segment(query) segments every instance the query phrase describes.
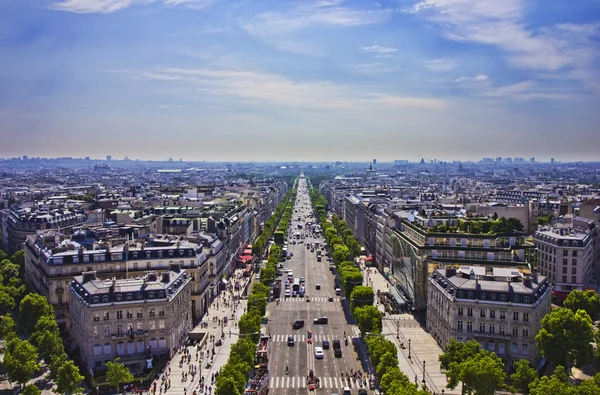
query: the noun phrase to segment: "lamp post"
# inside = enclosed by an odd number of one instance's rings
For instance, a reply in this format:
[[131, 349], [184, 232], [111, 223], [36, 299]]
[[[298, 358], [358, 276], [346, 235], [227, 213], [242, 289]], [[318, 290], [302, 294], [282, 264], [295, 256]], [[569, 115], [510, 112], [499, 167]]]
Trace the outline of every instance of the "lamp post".
[[426, 365], [426, 361], [423, 361], [423, 379], [422, 381], [424, 385], [426, 382], [425, 377]]
[[399, 339], [399, 335], [400, 323], [398, 319], [397, 321], [397, 333], [396, 337], [398, 341]]
[[408, 342], [408, 351], [409, 353], [408, 358], [411, 359], [411, 340], [409, 337]]

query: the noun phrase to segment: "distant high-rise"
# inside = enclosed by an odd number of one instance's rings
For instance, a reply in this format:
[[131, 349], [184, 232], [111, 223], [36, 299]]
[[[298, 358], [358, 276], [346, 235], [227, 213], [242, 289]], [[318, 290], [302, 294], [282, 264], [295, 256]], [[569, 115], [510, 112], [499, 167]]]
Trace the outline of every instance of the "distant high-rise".
[[109, 162], [112, 160], [112, 157], [109, 155], [106, 156], [106, 161]]
[[497, 157], [495, 160], [496, 163], [502, 163], [503, 160], [502, 157]]
[[375, 159], [373, 159], [372, 162], [373, 165], [376, 165], [377, 164], [377, 160]]
[[551, 158], [550, 161], [551, 164], [554, 164], [555, 162], [555, 158]]
[[89, 161], [90, 159], [89, 155], [88, 157], [87, 155], [85, 158], [86, 161]]
[[530, 159], [530, 163], [533, 163], [531, 164], [535, 163], [535, 157], [531, 157]]
[[27, 161], [28, 160], [28, 156], [24, 155], [23, 155], [22, 159], [23, 161]]

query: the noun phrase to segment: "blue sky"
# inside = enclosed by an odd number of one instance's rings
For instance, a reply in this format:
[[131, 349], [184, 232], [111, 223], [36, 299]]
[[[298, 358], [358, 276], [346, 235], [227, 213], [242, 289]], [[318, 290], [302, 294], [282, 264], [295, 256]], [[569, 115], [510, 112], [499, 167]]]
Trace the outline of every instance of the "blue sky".
[[434, 158], [446, 160], [502, 156], [590, 160], [600, 160], [600, 0], [438, 0], [358, 1], [326, 0], [285, 1], [185, 0], [0, 0], [0, 156], [79, 156], [156, 159], [173, 158], [188, 160], [380, 160]]

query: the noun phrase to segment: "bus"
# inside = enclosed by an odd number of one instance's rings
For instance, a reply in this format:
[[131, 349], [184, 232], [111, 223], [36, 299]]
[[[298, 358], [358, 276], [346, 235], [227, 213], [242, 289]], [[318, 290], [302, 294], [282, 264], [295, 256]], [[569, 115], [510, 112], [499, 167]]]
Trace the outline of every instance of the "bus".
[[297, 292], [300, 290], [300, 279], [295, 277], [292, 289]]

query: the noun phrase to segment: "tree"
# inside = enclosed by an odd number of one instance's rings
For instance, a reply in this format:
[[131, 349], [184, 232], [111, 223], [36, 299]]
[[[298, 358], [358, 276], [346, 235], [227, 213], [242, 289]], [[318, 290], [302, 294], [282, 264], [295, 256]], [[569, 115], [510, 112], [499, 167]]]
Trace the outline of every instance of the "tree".
[[64, 347], [62, 339], [59, 334], [59, 333], [46, 330], [39, 332], [34, 332], [35, 338], [32, 334], [31, 340], [37, 348], [39, 356], [42, 359], [46, 362], [50, 362], [53, 356], [58, 356], [64, 353]]
[[22, 279], [24, 272], [24, 257], [25, 255], [23, 250], [18, 250], [9, 260], [19, 268], [20, 276]]
[[339, 244], [334, 246], [334, 250], [332, 256], [333, 258], [335, 263], [338, 264], [343, 261], [347, 260], [350, 256], [350, 252], [348, 248], [344, 245], [339, 245]]
[[240, 362], [236, 364], [229, 363], [225, 364], [220, 370], [219, 375], [223, 374], [227, 377], [228, 376], [233, 378], [236, 384], [237, 388], [241, 393], [244, 389], [248, 379], [248, 375], [250, 371], [250, 365], [245, 362]]
[[14, 321], [10, 315], [5, 315], [0, 318], [0, 339], [6, 342], [15, 337], [16, 337], [16, 325]]
[[260, 279], [263, 284], [271, 283], [275, 278], [275, 274], [276, 272], [274, 268], [270, 267], [262, 267], [260, 273]]
[[515, 363], [514, 368], [514, 373], [510, 377], [512, 381], [516, 384], [518, 388], [523, 394], [527, 395], [529, 391], [529, 385], [537, 379], [538, 377], [537, 373], [535, 369], [531, 367], [528, 361], [524, 359], [521, 359]]
[[23, 395], [41, 395], [41, 390], [34, 384], [29, 384], [27, 385], [26, 385], [21, 393]]
[[393, 388], [415, 386], [410, 381], [410, 380], [397, 366], [393, 369], [387, 369], [383, 375], [381, 376], [380, 385], [383, 390], [384, 390], [385, 394]]
[[261, 295], [267, 298], [270, 294], [270, 287], [265, 285], [261, 283], [254, 283], [252, 286], [252, 294], [256, 294]]
[[357, 307], [354, 311], [354, 317], [361, 332], [361, 336], [365, 336], [366, 332], [375, 333], [381, 333], [382, 327], [382, 315], [376, 306], [369, 306]]
[[363, 281], [363, 277], [362, 272], [356, 268], [351, 269], [347, 269], [340, 272], [340, 278], [342, 282], [344, 289], [346, 297], [350, 297], [353, 290], [356, 286], [362, 285]]
[[591, 362], [593, 355], [593, 348], [590, 343], [594, 341], [593, 325], [590, 316], [583, 310], [579, 310], [575, 313], [569, 309], [565, 308], [560, 308], [552, 311], [543, 318], [541, 322], [541, 328], [535, 338], [537, 345], [543, 356], [552, 361], [557, 365], [565, 366], [568, 370], [571, 366], [581, 367]]
[[37, 360], [38, 356], [35, 347], [27, 341], [22, 341], [17, 338], [15, 338], [7, 348], [4, 357], [4, 367], [11, 381], [23, 385], [28, 382], [32, 375], [36, 372], [40, 370]]
[[468, 393], [472, 392], [477, 395], [494, 395], [496, 389], [503, 386], [506, 376], [504, 369], [504, 365], [501, 359], [497, 357], [495, 353], [489, 353], [486, 351], [482, 351], [461, 364], [453, 363], [449, 372], [449, 376], [455, 372], [460, 371], [459, 379], [463, 382], [463, 386]]
[[544, 376], [531, 383], [529, 387], [530, 391], [530, 395], [546, 395], [550, 394], [555, 395], [577, 395], [577, 392], [573, 386], [567, 382], [564, 372], [564, 367], [560, 365], [557, 365], [554, 374], [551, 376]]
[[56, 391], [58, 393], [65, 394], [69, 395], [82, 392], [82, 389], [78, 388], [84, 378], [80, 373], [79, 369], [72, 360], [68, 360], [58, 369], [56, 383], [57, 386]]
[[35, 293], [31, 293], [24, 297], [20, 304], [19, 311], [19, 326], [25, 333], [30, 334], [41, 317], [46, 316], [54, 317], [54, 312], [52, 307], [43, 296]]
[[376, 367], [376, 372], [378, 377], [381, 377], [389, 370], [387, 369], [398, 368], [398, 360], [395, 353], [388, 352], [382, 355], [378, 365]]
[[373, 305], [374, 301], [374, 290], [370, 287], [360, 285], [353, 288], [351, 295], [350, 293], [351, 309], [353, 312], [356, 307]]
[[232, 344], [230, 354], [231, 359], [234, 355], [242, 361], [246, 362], [250, 365], [254, 364], [254, 360], [256, 349], [256, 344], [250, 338], [246, 337], [241, 337], [236, 343]]
[[[120, 358], [117, 357], [114, 362], [108, 361], [106, 363], [107, 370], [106, 375], [106, 379], [108, 383], [112, 386], [116, 387], [118, 394], [120, 384], [129, 382], [133, 381], [134, 377], [126, 366], [119, 362]], [[58, 371], [60, 373], [60, 367]]]
[[388, 340], [382, 336], [370, 336], [366, 338], [366, 340], [369, 354], [371, 358], [371, 362], [373, 366], [378, 366], [382, 356], [387, 353], [391, 353], [396, 356], [397, 354], [397, 349], [394, 343]]
[[[249, 312], [241, 316], [238, 325], [240, 332], [240, 334], [244, 335], [255, 334], [259, 333], [261, 328], [262, 316], [257, 313], [253, 314], [256, 310], [250, 310]], [[252, 335], [252, 339], [258, 341], [258, 335]]]
[[220, 374], [217, 379], [214, 394], [217, 395], [241, 395], [241, 393], [237, 387], [234, 377], [227, 375], [222, 375]]
[[0, 272], [3, 278], [4, 285], [7, 285], [8, 281], [12, 278], [19, 278], [19, 270], [20, 270], [19, 266], [15, 264], [9, 259], [6, 259], [0, 262]]
[[573, 290], [568, 295], [564, 303], [564, 307], [576, 313], [579, 310], [585, 310], [593, 320], [597, 319], [600, 312], [600, 295], [596, 291], [592, 290], [581, 291], [579, 290]]
[[439, 356], [439, 360], [443, 369], [449, 371], [451, 363], [455, 362], [459, 364], [464, 362], [481, 351], [481, 345], [477, 341], [473, 340], [465, 342], [460, 342], [453, 338], [451, 338], [446, 348], [445, 353]]
[[15, 306], [15, 301], [5, 290], [0, 288], [0, 315], [4, 315], [13, 310]]

